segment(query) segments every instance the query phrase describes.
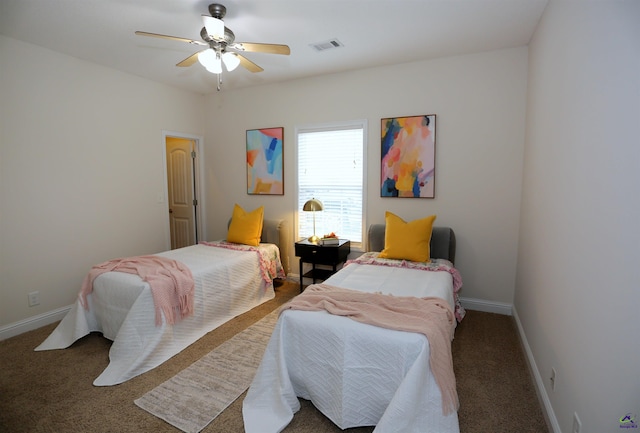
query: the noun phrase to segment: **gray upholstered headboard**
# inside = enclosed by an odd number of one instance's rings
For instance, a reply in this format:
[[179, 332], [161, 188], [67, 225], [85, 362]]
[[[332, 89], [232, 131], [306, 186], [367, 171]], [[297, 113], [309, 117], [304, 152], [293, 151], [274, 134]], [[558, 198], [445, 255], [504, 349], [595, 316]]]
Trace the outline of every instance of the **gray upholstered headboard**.
[[[455, 263], [456, 241], [454, 231], [448, 227], [441, 227], [433, 226], [430, 247], [431, 258], [443, 258]], [[368, 242], [367, 247], [368, 251], [383, 251], [385, 243], [385, 224], [373, 224], [369, 227], [368, 234]]]
[[[283, 219], [263, 219], [263, 227], [261, 237], [261, 242], [276, 244], [279, 248], [282, 265], [286, 274], [289, 275], [288, 261], [290, 245], [290, 235], [287, 221]], [[227, 222], [229, 227], [231, 219]]]

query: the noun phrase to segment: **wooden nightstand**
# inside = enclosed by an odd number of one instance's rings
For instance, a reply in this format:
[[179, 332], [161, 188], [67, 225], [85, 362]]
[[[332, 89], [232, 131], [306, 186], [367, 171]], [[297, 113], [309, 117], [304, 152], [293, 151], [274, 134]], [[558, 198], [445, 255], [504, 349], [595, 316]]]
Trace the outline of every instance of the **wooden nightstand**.
[[[350, 241], [345, 239], [340, 239], [338, 245], [321, 245], [309, 242], [306, 238], [295, 243], [295, 255], [300, 257], [300, 291], [303, 291], [303, 278], [312, 278], [314, 283], [318, 280], [324, 280], [337, 271], [337, 265], [345, 262], [350, 252]], [[303, 274], [303, 263], [312, 263], [312, 270]], [[332, 270], [326, 269], [316, 269], [317, 264], [332, 266]]]

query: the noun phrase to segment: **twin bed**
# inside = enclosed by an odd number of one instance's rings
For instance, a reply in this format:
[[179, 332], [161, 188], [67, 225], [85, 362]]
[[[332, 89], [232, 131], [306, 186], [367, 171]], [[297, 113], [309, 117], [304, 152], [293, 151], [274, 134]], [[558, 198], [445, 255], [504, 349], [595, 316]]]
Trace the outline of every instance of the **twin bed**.
[[[415, 234], [407, 232], [392, 243], [388, 232], [405, 228], [387, 215], [386, 224], [371, 225], [368, 234], [368, 247], [370, 252], [350, 261], [338, 272], [321, 284], [310, 286], [283, 309], [243, 404], [245, 433], [278, 433], [286, 427], [300, 407], [298, 397], [308, 400], [341, 429], [362, 426], [376, 426], [374, 432], [437, 432], [458, 433], [457, 402], [450, 344], [456, 324], [465, 315], [457, 296], [463, 282], [454, 266], [456, 240], [452, 229], [445, 227], [432, 227], [434, 216], [418, 236], [427, 246], [426, 258], [401, 260], [389, 256], [390, 243], [401, 249], [415, 241]], [[36, 350], [64, 349], [80, 338], [96, 330], [113, 341], [109, 354], [110, 363], [93, 384], [99, 386], [116, 385], [156, 367], [223, 323], [275, 297], [273, 278], [286, 276], [279, 257], [288, 257], [289, 235], [285, 220], [263, 220], [260, 213], [260, 246], [252, 247], [226, 242], [206, 243], [161, 253], [156, 256], [180, 261], [190, 269], [195, 285], [193, 314], [171, 325], [161, 314], [159, 323], [150, 285], [138, 275], [120, 272], [105, 272], [94, 279], [92, 292], [86, 297], [86, 308], [80, 298], [54, 331]], [[386, 321], [392, 326], [382, 327], [327, 307], [306, 309], [301, 307], [307, 299], [336, 290], [374, 308], [389, 301], [407, 300], [419, 316], [417, 322], [428, 322], [427, 330], [402, 327], [412, 318], [399, 314]], [[342, 306], [338, 301], [332, 308], [340, 310]], [[431, 327], [439, 329], [438, 333], [430, 332]]]
[[281, 263], [280, 256], [284, 257], [288, 254], [289, 230], [285, 220], [267, 220], [261, 223], [261, 243], [258, 247], [224, 242], [204, 243], [161, 253], [156, 256], [177, 260], [186, 265], [191, 271], [195, 285], [193, 314], [174, 324], [170, 324], [162, 317], [161, 323], [156, 323], [156, 311], [150, 286], [137, 275], [120, 272], [105, 272], [93, 280], [93, 290], [87, 297], [87, 308], [78, 300], [51, 335], [34, 350], [64, 349], [91, 332], [100, 332], [105, 337], [113, 341], [109, 354], [110, 363], [93, 383], [97, 386], [116, 385], [152, 369], [161, 364], [212, 330], [231, 319], [275, 297], [273, 278], [283, 278], [286, 272]]
[[[308, 400], [335, 424], [342, 429], [360, 426], [376, 426], [375, 432], [459, 432], [457, 413], [457, 396], [449, 395], [454, 410], [443, 407], [443, 394], [432, 371], [431, 344], [423, 334], [374, 326], [324, 311], [308, 311], [286, 308], [281, 314], [253, 382], [243, 403], [243, 415], [246, 433], [273, 433], [283, 431], [300, 407], [298, 397]], [[399, 297], [437, 298], [459, 321], [465, 314], [456, 297], [462, 283], [453, 265], [455, 253], [455, 235], [449, 227], [433, 227], [431, 239], [431, 263], [425, 263], [379, 258], [377, 253], [367, 253], [357, 259], [349, 261], [345, 267], [325, 281], [323, 285], [340, 287], [363, 292], [389, 294]], [[385, 225], [373, 225], [369, 231], [368, 248], [379, 251], [385, 246]], [[446, 339], [438, 350], [450, 352], [450, 339]], [[454, 317], [449, 331], [452, 338], [456, 322]], [[452, 386], [455, 395], [455, 377]]]

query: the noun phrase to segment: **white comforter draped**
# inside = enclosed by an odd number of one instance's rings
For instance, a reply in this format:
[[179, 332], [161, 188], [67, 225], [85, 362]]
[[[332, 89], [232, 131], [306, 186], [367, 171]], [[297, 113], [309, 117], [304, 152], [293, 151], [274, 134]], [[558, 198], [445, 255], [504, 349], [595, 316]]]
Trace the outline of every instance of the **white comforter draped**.
[[[164, 319], [160, 326], [155, 326], [155, 311], [150, 286], [137, 275], [118, 272], [108, 272], [95, 278], [93, 291], [88, 298], [88, 311], [77, 301], [55, 330], [36, 350], [65, 349], [78, 339], [96, 330], [113, 342], [109, 353], [110, 364], [94, 382], [95, 386], [107, 386], [121, 383], [156, 367], [223, 323], [274, 297], [273, 284], [265, 281], [260, 270], [259, 255], [254, 251], [244, 251], [201, 245], [195, 245], [158, 254], [182, 262], [190, 268], [195, 281], [195, 309], [193, 315], [173, 325], [168, 325]], [[262, 244], [259, 248], [272, 250], [268, 256], [280, 257], [274, 244]]]
[[[274, 433], [283, 431], [300, 407], [297, 396], [308, 399], [324, 414], [342, 429], [358, 426], [376, 425], [375, 432], [381, 433], [394, 432], [411, 433], [436, 432], [459, 433], [457, 413], [443, 415], [441, 394], [429, 367], [429, 343], [424, 335], [380, 328], [323, 312], [311, 312], [287, 310], [280, 317], [253, 382], [243, 403], [243, 414], [246, 433]], [[454, 308], [452, 275], [447, 272], [436, 272], [371, 265], [351, 264], [324, 282], [330, 285], [352, 289], [404, 296], [438, 296], [445, 300]]]

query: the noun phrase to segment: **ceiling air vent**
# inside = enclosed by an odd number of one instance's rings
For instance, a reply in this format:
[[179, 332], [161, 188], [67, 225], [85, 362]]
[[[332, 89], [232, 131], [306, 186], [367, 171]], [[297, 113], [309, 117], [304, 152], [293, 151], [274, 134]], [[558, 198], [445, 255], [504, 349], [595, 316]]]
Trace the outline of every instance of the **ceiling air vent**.
[[316, 50], [316, 51], [320, 52], [341, 47], [345, 47], [344, 46], [339, 40], [334, 38], [330, 40], [318, 43], [311, 44], [310, 46]]

